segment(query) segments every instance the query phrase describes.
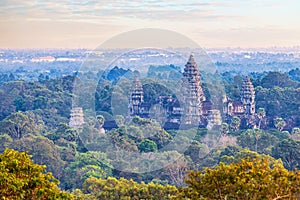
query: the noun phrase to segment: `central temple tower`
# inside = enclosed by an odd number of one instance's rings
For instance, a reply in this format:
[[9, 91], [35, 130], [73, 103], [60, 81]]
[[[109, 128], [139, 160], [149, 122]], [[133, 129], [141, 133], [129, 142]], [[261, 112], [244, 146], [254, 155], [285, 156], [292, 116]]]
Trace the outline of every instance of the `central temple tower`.
[[245, 110], [245, 114], [248, 115], [253, 115], [255, 112], [255, 94], [254, 87], [249, 77], [247, 76], [245, 80], [243, 82], [241, 90], [241, 101], [243, 104]]
[[202, 89], [201, 78], [198, 66], [193, 55], [191, 55], [184, 69], [182, 82], [182, 93], [184, 105], [184, 120], [185, 124], [199, 124], [200, 120], [201, 120], [202, 110], [202, 102], [206, 100], [206, 98]]

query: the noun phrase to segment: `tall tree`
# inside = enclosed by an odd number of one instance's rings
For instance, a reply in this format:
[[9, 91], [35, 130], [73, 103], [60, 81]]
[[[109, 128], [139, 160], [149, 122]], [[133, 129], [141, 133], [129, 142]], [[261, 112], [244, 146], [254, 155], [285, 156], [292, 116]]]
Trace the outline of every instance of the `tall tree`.
[[223, 135], [227, 135], [227, 134], [229, 131], [229, 125], [226, 123], [222, 123], [221, 128], [221, 134]]
[[164, 200], [172, 199], [178, 193], [178, 189], [174, 186], [167, 185], [165, 186], [151, 182], [147, 184], [143, 183], [138, 183], [132, 180], [127, 180], [123, 178], [119, 179], [114, 178], [110, 177], [107, 179], [102, 179], [90, 178], [85, 181], [84, 187], [87, 193], [91, 194], [91, 196], [98, 199], [107, 200], [131, 199], [166, 199]]
[[139, 151], [142, 152], [146, 152], [144, 153], [151, 152], [155, 152], [157, 151], [157, 147], [156, 143], [151, 140], [147, 139], [146, 139], [142, 141], [138, 146]]
[[36, 125], [33, 119], [27, 116], [26, 113], [20, 112], [15, 112], [7, 117], [2, 121], [0, 123], [0, 132], [6, 133], [12, 137], [13, 138], [20, 139], [23, 135], [31, 133], [32, 134], [34, 134], [36, 131]]
[[234, 117], [231, 119], [231, 123], [230, 126], [231, 130], [235, 132], [239, 130], [240, 125], [241, 121], [239, 117]]
[[257, 112], [257, 117], [258, 115], [259, 121], [258, 128], [261, 129], [261, 124], [263, 119], [265, 118], [266, 114], [265, 109], [263, 108], [259, 108]]
[[90, 177], [103, 178], [107, 178], [107, 177], [112, 175], [111, 168], [111, 167], [104, 153], [96, 152], [89, 152], [85, 153], [80, 153], [76, 154], [74, 161], [69, 163], [69, 165], [64, 169], [63, 186], [65, 189], [80, 188], [85, 180]]
[[273, 135], [265, 131], [263, 131], [259, 129], [249, 129], [245, 131], [244, 130], [242, 134], [237, 137], [237, 144], [244, 148], [247, 148], [253, 151], [255, 151], [261, 153], [270, 153], [270, 150], [272, 146], [278, 143], [278, 138], [277, 138]]
[[28, 154], [24, 152], [20, 153], [14, 150], [6, 149], [3, 154], [0, 154], [0, 196], [4, 199], [70, 199], [73, 197], [69, 194], [61, 191], [57, 186], [59, 183], [59, 181], [53, 177], [51, 173], [45, 173], [45, 166], [41, 166], [33, 163]]
[[188, 187], [184, 189], [178, 199], [182, 199], [186, 198], [191, 199], [216, 199], [220, 200], [227, 199], [241, 199], [245, 200], [256, 199], [297, 199], [300, 191], [300, 177], [299, 172], [287, 171], [279, 160], [277, 161], [269, 157], [269, 159], [262, 159], [258, 157], [253, 159], [244, 159], [239, 162], [234, 162], [227, 165], [221, 163], [213, 169], [207, 168], [203, 171], [194, 171], [190, 172], [186, 181]]
[[291, 139], [286, 139], [280, 142], [272, 148], [272, 156], [275, 158], [280, 159], [278, 158], [282, 159], [283, 163], [284, 163], [285, 167], [291, 170], [296, 168], [300, 169], [300, 142], [295, 141]]
[[277, 117], [277, 119], [276, 117], [274, 121], [276, 122], [274, 123], [276, 128], [280, 131], [282, 131], [285, 126], [286, 126], [286, 122], [284, 121], [285, 120], [279, 117]]

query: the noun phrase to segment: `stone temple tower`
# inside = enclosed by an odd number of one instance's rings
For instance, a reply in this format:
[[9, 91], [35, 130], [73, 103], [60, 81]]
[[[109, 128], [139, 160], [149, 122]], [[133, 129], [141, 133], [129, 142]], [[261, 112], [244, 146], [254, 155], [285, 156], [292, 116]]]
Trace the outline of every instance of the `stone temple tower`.
[[241, 92], [241, 101], [243, 105], [245, 110], [245, 114], [248, 115], [253, 115], [255, 112], [255, 93], [253, 85], [249, 77], [247, 76], [242, 85]]
[[202, 89], [201, 78], [199, 70], [197, 63], [196, 63], [193, 55], [191, 55], [186, 65], [185, 66], [183, 74], [183, 80], [182, 91], [184, 106], [184, 120], [186, 124], [197, 124], [200, 122], [200, 118], [202, 114], [202, 102], [206, 100], [206, 98], [204, 94]]
[[69, 126], [76, 129], [78, 128], [82, 128], [84, 123], [84, 116], [83, 111], [81, 107], [75, 107], [71, 110]]
[[138, 77], [135, 77], [133, 84], [131, 93], [130, 97], [129, 110], [129, 115], [131, 116], [138, 115], [139, 113], [140, 104], [144, 102], [144, 98], [142, 85]]

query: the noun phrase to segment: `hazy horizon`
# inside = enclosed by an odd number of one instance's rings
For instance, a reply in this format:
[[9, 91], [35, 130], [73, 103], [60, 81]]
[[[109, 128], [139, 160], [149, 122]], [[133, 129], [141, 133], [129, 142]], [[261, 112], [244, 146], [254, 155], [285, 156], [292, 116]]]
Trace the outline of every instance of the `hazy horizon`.
[[[202, 49], [212, 51], [217, 50], [215, 51], [222, 50], [242, 50], [240, 51], [246, 50], [244, 51], [250, 50], [248, 51], [255, 50], [279, 50], [277, 51], [286, 50], [293, 50], [295, 49], [300, 51], [300, 45], [298, 46], [279, 46], [259, 47], [234, 47], [230, 46], [224, 47], [199, 47]], [[0, 50], [41, 50], [39, 51], [48, 50], [85, 50], [92, 51], [97, 50], [97, 46], [96, 48], [73, 47], [30, 47], [26, 48], [18, 47], [0, 47]], [[123, 49], [130, 49], [128, 48], [101, 48], [104, 50]]]
[[155, 0], [143, 1], [104, 1], [88, 0], [83, 2], [67, 0], [63, 1], [54, 0], [50, 1], [40, 0], [31, 1], [9, 0], [3, 0], [0, 4], [0, 25], [1, 29], [0, 38], [0, 48], [42, 49], [46, 48], [93, 49], [118, 34], [137, 29], [148, 28], [164, 29], [177, 32], [193, 40], [202, 48], [260, 48], [289, 47], [300, 46], [300, 27], [298, 23], [300, 19], [300, 2], [296, 0], [279, 1], [263, 0], [230, 1], [218, 0], [213, 2], [206, 0], [192, 0], [187, 2], [178, 0], [172, 2]]

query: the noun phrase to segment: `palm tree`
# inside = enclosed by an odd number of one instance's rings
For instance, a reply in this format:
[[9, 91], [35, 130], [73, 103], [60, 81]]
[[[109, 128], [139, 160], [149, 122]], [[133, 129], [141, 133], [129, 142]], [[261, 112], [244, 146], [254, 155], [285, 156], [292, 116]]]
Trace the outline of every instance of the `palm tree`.
[[255, 150], [257, 153], [258, 145], [258, 141], [261, 136], [262, 131], [260, 130], [262, 129], [256, 128], [254, 129], [253, 130], [253, 131], [255, 139]]
[[259, 128], [260, 129], [261, 128], [261, 124], [262, 120], [266, 115], [265, 109], [263, 108], [259, 108], [258, 111], [258, 115], [257, 115], [259, 119], [258, 129]]
[[241, 121], [239, 117], [233, 117], [231, 121], [231, 125], [230, 125], [232, 130], [235, 132], [237, 132], [239, 129]]
[[286, 125], [286, 123], [282, 118], [278, 117], [275, 119], [275, 127], [280, 131], [284, 130], [283, 129]]

